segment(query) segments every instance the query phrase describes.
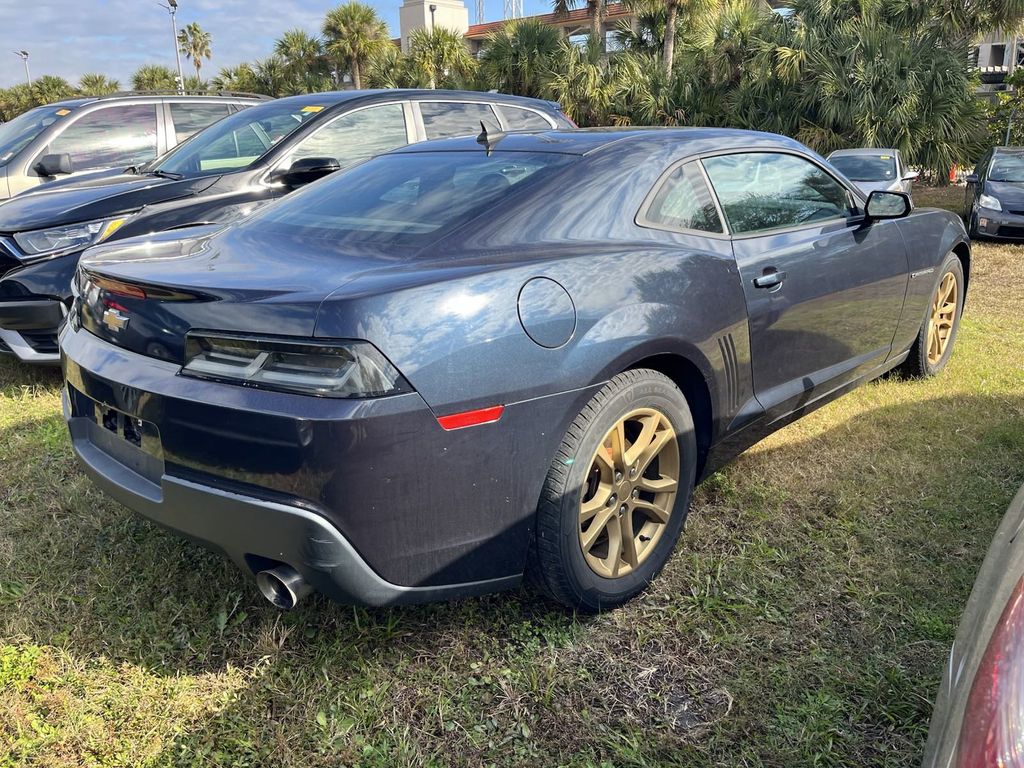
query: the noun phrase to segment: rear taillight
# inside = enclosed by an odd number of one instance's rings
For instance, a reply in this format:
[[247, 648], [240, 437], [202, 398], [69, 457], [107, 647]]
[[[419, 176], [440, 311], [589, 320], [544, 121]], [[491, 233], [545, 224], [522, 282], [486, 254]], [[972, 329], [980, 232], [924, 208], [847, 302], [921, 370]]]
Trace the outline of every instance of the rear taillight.
[[1024, 768], [1024, 579], [1017, 584], [1004, 609], [989, 642], [974, 679], [968, 698], [959, 740], [957, 768]]

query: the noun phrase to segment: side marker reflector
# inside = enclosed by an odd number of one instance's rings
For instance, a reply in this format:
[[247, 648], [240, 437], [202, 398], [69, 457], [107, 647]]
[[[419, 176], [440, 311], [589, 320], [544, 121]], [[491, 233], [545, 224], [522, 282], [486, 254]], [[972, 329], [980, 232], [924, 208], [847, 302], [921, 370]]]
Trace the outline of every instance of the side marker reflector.
[[496, 422], [501, 418], [504, 409], [503, 405], [489, 407], [440, 417], [436, 420], [444, 430], [449, 431], [462, 428]]

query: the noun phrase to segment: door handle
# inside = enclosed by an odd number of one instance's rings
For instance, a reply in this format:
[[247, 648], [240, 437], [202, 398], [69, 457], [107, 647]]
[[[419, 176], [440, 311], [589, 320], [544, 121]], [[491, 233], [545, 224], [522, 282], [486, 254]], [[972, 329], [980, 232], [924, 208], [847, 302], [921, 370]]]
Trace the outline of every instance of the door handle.
[[773, 268], [767, 268], [762, 276], [754, 279], [753, 282], [754, 286], [760, 288], [768, 288], [780, 285], [787, 277], [786, 271], [778, 271]]

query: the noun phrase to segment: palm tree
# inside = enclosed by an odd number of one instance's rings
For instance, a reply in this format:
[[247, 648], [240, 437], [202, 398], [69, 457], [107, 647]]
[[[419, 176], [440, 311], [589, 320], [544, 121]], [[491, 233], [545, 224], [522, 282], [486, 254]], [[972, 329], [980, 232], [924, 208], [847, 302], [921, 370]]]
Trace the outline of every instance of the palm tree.
[[605, 50], [604, 25], [607, 4], [608, 0], [553, 0], [552, 9], [557, 16], [566, 16], [572, 10], [576, 9], [581, 3], [585, 3], [588, 18], [590, 25], [590, 37], [594, 40], [603, 54]]
[[420, 28], [413, 31], [409, 39], [409, 57], [414, 66], [427, 80], [429, 88], [436, 88], [438, 84], [443, 82], [451, 85], [461, 85], [463, 80], [471, 76], [476, 67], [476, 62], [471, 55], [460, 32], [442, 27], [432, 29]]
[[353, 0], [327, 12], [322, 28], [326, 41], [326, 48], [337, 64], [336, 77], [343, 69], [350, 72], [356, 89], [362, 88], [363, 73], [370, 61], [386, 47], [392, 45], [387, 33], [387, 27], [372, 7]]
[[244, 63], [234, 67], [226, 67], [221, 69], [211, 82], [212, 88], [216, 91], [260, 92], [259, 85], [251, 64]]
[[193, 62], [198, 79], [201, 75], [202, 62], [204, 58], [208, 60], [212, 57], [211, 42], [211, 37], [209, 33], [202, 29], [198, 23], [192, 22], [182, 29], [178, 34], [178, 41], [179, 51]]
[[566, 114], [581, 126], [604, 125], [609, 119], [614, 91], [609, 64], [599, 40], [591, 37], [584, 48], [565, 40], [561, 40], [557, 63], [545, 83], [544, 96], [559, 101]]
[[481, 75], [488, 87], [504, 92], [533, 97], [540, 96], [544, 78], [560, 51], [561, 36], [558, 30], [534, 18], [508, 21], [489, 36], [479, 58]]
[[104, 75], [96, 73], [88, 73], [81, 76], [78, 88], [85, 95], [99, 96], [116, 92], [120, 90], [120, 83], [116, 80], [108, 78]]
[[143, 65], [136, 70], [131, 77], [132, 89], [138, 91], [176, 90], [176, 75], [170, 68], [160, 65]]
[[284, 63], [290, 78], [297, 84], [301, 83], [306, 91], [318, 90], [327, 72], [322, 39], [297, 28], [286, 32], [275, 43], [274, 52]]

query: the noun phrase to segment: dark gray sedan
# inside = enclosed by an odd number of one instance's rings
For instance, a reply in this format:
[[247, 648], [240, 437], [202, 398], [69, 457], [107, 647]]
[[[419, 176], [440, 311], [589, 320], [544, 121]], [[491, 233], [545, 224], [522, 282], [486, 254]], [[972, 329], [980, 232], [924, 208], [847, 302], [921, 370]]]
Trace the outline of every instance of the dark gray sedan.
[[949, 212], [911, 209], [906, 194], [876, 191], [867, 199], [814, 152], [782, 136], [720, 129], [493, 133], [410, 146], [322, 180], [234, 225], [194, 229], [101, 246], [88, 253], [77, 274], [77, 298], [61, 338], [69, 425], [77, 453], [96, 482], [127, 506], [232, 556], [276, 604], [288, 607], [314, 587], [337, 599], [389, 605], [511, 588], [526, 576], [554, 599], [586, 611], [616, 606], [641, 591], [665, 564], [681, 532], [694, 484], [761, 437], [856, 386], [897, 367], [916, 377], [940, 372], [952, 353], [970, 273], [970, 251], [963, 223]]
[[1010, 505], [994, 537], [965, 609], [943, 677], [933, 716], [923, 764], [925, 768], [996, 768], [1019, 768], [1024, 765], [1024, 534], [1024, 491], [1023, 487]]

